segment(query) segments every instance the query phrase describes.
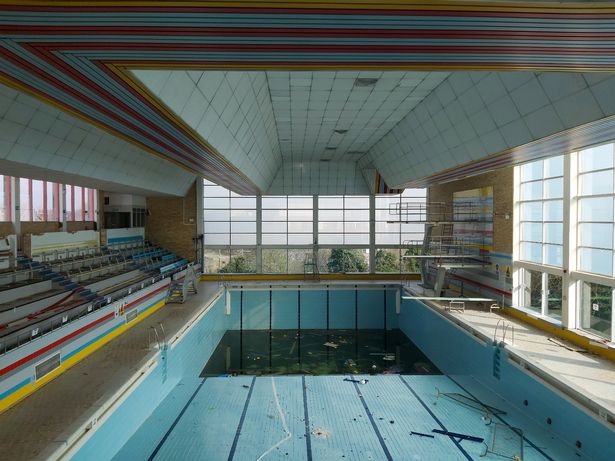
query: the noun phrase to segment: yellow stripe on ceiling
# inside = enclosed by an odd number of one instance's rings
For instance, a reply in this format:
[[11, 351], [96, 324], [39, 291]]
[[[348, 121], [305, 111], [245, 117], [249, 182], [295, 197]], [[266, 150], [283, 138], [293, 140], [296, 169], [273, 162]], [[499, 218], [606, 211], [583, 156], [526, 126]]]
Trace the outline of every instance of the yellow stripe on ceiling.
[[415, 10], [458, 11], [478, 12], [488, 10], [493, 12], [536, 13], [615, 13], [615, 3], [596, 3], [522, 2], [488, 2], [450, 1], [444, 2], [436, 0], [415, 2], [407, 0], [388, 0], [384, 2], [379, 2], [372, 0], [336, 0], [331, 2], [320, 0], [297, 0], [290, 2], [282, 0], [271, 0], [264, 2], [256, 0], [190, 1], [175, 1], [171, 0], [147, 1], [132, 0], [122, 1], [105, 1], [28, 0], [20, 1], [0, 0], [0, 6], [5, 5], [19, 6], [72, 7], [82, 8], [95, 7], [158, 7], [167, 8], [171, 10], [190, 7], [205, 8], [245, 8], [268, 9], [275, 8], [298, 9], [340, 9]]
[[436, 64], [398, 63], [391, 64], [385, 63], [359, 63], [355, 64], [339, 63], [261, 63], [257, 62], [251, 63], [210, 63], [205, 61], [198, 63], [145, 63], [137, 61], [133, 62], [122, 61], [122, 66], [133, 70], [211, 70], [230, 71], [280, 70], [293, 71], [298, 70], [320, 71], [369, 70], [373, 69], [381, 71], [499, 71], [564, 72], [599, 72], [612, 73], [612, 69], [605, 69], [600, 67], [582, 66], [523, 66], [512, 63], [503, 63], [503, 65], [482, 65], [441, 63]]

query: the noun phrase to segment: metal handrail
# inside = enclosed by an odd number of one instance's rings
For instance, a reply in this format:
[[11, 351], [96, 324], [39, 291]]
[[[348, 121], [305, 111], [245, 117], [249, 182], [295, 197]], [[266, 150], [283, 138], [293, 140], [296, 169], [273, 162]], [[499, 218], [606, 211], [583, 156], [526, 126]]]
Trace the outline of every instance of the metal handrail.
[[514, 325], [510, 323], [507, 323], [503, 331], [503, 333], [502, 342], [505, 343], [506, 341], [506, 334], [509, 326], [511, 329], [511, 345], [514, 345], [515, 341], [515, 334]]
[[499, 319], [494, 330], [493, 340], [493, 344], [494, 344], [498, 343], [496, 342], [497, 332], [499, 327], [502, 322], [505, 324], [505, 323], [504, 319]]
[[71, 323], [72, 322], [92, 313], [109, 304], [152, 285], [159, 281], [172, 276], [169, 274], [160, 274], [155, 276], [147, 278], [115, 292], [110, 295], [106, 295], [104, 301], [100, 300], [92, 303], [84, 303], [67, 311], [61, 312], [48, 319], [45, 319], [40, 322], [25, 325], [20, 329], [0, 338], [0, 356], [11, 350], [30, 342], [30, 341]]

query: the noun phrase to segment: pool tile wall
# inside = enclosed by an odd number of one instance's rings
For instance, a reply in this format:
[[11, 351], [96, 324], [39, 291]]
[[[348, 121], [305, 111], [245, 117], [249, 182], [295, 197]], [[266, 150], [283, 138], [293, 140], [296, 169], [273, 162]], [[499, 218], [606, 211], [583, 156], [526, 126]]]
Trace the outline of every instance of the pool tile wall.
[[303, 290], [301, 293], [301, 310], [300, 314], [301, 326], [302, 329], [327, 329], [327, 292], [322, 290]]
[[225, 314], [225, 295], [223, 294], [215, 302], [203, 318], [195, 323], [182, 340], [177, 342], [164, 354], [160, 354], [155, 368], [114, 412], [94, 433], [72, 459], [78, 461], [88, 461], [94, 459], [111, 459], [147, 418], [182, 379], [195, 375], [216, 347], [229, 325], [230, 317]]
[[[251, 329], [269, 329], [270, 320], [272, 328], [297, 328], [300, 319], [302, 328], [308, 329], [337, 328], [383, 328], [385, 313], [389, 330], [399, 327], [395, 310], [398, 287], [383, 287], [382, 289], [280, 290], [257, 290], [227, 291], [215, 301], [207, 313], [188, 330], [183, 338], [159, 356], [157, 365], [111, 416], [98, 426], [91, 436], [74, 456], [73, 460], [112, 459], [140, 426], [178, 385], [194, 388], [199, 382], [196, 378], [227, 330], [240, 328]], [[230, 312], [227, 313], [227, 296], [229, 296]]]
[[[574, 405], [564, 396], [541, 382], [509, 361], [507, 351], [501, 348], [499, 379], [493, 376], [494, 345], [483, 343], [446, 319], [429, 307], [416, 300], [403, 300], [399, 317], [399, 327], [430, 359], [442, 372], [450, 376], [471, 392], [477, 381], [515, 406], [524, 414], [538, 422], [544, 430], [557, 436], [570, 446], [574, 446], [577, 440], [583, 445], [579, 451], [588, 458], [597, 461], [615, 461], [615, 433], [584, 410]], [[546, 419], [551, 418], [552, 424], [547, 426]], [[524, 405], [526, 399], [529, 405]]]
[[377, 288], [370, 288], [318, 290], [313, 289], [257, 290], [244, 289], [231, 291], [231, 329], [305, 329], [381, 329], [385, 327], [390, 330], [398, 327], [395, 309], [398, 290], [394, 288]]

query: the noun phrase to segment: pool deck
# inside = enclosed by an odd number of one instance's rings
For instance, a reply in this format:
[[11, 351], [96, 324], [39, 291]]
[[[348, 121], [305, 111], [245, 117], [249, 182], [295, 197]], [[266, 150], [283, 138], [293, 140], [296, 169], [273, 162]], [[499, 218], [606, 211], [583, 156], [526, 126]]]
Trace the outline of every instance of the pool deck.
[[[588, 352], [559, 339], [553, 342], [554, 336], [509, 316], [483, 309], [466, 308], [464, 312], [458, 311], [446, 311], [445, 307], [447, 303], [428, 302], [431, 306], [448, 315], [463, 321], [482, 333], [491, 340], [494, 336], [498, 322], [506, 322], [514, 327], [514, 344], [510, 327], [506, 335], [506, 341], [507, 348], [524, 356], [527, 362], [538, 366], [571, 390], [575, 394], [587, 396], [613, 415], [615, 415], [615, 363], [610, 360]], [[502, 326], [500, 323], [497, 335], [497, 341], [502, 341]], [[571, 350], [570, 349], [581, 349], [581, 351]], [[611, 424], [611, 429], [615, 429]]]
[[[157, 349], [147, 347], [150, 328], [163, 322], [168, 339], [174, 337], [214, 296], [222, 286], [216, 282], [200, 282], [198, 295], [191, 297], [185, 304], [170, 304], [151, 315], [10, 409], [0, 415], [0, 445], [3, 459], [20, 460], [47, 459], [88, 422], [96, 411], [122, 388], [141, 368], [155, 357]], [[407, 388], [398, 377], [376, 376], [365, 386], [344, 383], [337, 377], [305, 377], [306, 385], [305, 396], [301, 385], [294, 381], [302, 377], [275, 378], [280, 394], [280, 402], [284, 401], [283, 393], [292, 388], [298, 400], [288, 407], [283, 405], [284, 411], [292, 411], [296, 418], [304, 418], [306, 400], [310, 431], [322, 429], [337, 434], [348, 432], [340, 446], [325, 437], [322, 441], [316, 434], [310, 437], [313, 459], [327, 459], [319, 455], [331, 449], [348, 459], [387, 459], [387, 449], [392, 459], [440, 459], [429, 456], [435, 448], [429, 444], [431, 437], [409, 436], [408, 428], [417, 432], [430, 431], [438, 426], [434, 418], [418, 400], [423, 400], [437, 418], [439, 414], [432, 405], [435, 384], [430, 379], [445, 379], [438, 384], [441, 390], [458, 388], [454, 382], [445, 377], [402, 377], [418, 395], [411, 398], [413, 391], [397, 394]], [[550, 371], [556, 378], [577, 390], [592, 396], [609, 411], [615, 412], [615, 363], [593, 355], [571, 351], [548, 340], [550, 335], [506, 316], [506, 321], [515, 325], [515, 343], [512, 347]], [[237, 424], [232, 432], [237, 454], [265, 449], [265, 443], [278, 441], [286, 435], [275, 416], [277, 409], [272, 398], [272, 384], [270, 378], [257, 378], [252, 384], [249, 377], [239, 377], [230, 381], [239, 385], [236, 393], [218, 397], [231, 398], [234, 394], [236, 399], [224, 405], [236, 405], [238, 409], [237, 419], [243, 414], [244, 424], [255, 425], [263, 440], [249, 442], [243, 431], [235, 441]], [[180, 406], [180, 411], [190, 397], [206, 397], [210, 392], [195, 391], [214, 386], [217, 378], [204, 380], [196, 378], [180, 384], [162, 404], [159, 411]], [[462, 313], [447, 313], [472, 326], [492, 338], [496, 323], [504, 316], [483, 311], [467, 310]], [[290, 432], [296, 436], [285, 443], [284, 459], [294, 459], [290, 453], [305, 453], [296, 459], [307, 459], [305, 426], [301, 441], [296, 439], [306, 421], [295, 421], [288, 417], [287, 422]], [[468, 422], [467, 415], [458, 420], [441, 420], [448, 430], [467, 433], [476, 426], [474, 420]], [[267, 418], [245, 405], [247, 392], [262, 396]], [[467, 459], [457, 445], [465, 447], [471, 443], [464, 441], [459, 444], [445, 443], [451, 450], [443, 459]], [[158, 449], [157, 459], [169, 459], [166, 444], [174, 442], [173, 430]], [[354, 420], [360, 413], [363, 426], [372, 427], [374, 436], [363, 436]], [[406, 406], [421, 415], [418, 420], [405, 420]], [[407, 449], [418, 450], [415, 458], [392, 456]], [[514, 418], [506, 422], [526, 428], [531, 427], [531, 421], [515, 422]], [[539, 447], [551, 447], [548, 440], [529, 439]], [[387, 384], [373, 396], [371, 391], [379, 388], [374, 385], [383, 378]], [[364, 422], [370, 411], [377, 415], [373, 424]], [[161, 439], [150, 433], [150, 443], [157, 447]], [[262, 284], [296, 286], [297, 282], [277, 283]], [[392, 390], [386, 390], [390, 379], [397, 379], [392, 386]], [[478, 417], [477, 429], [486, 427]], [[387, 281], [377, 281], [369, 284], [382, 286]], [[570, 452], [552, 459], [567, 459]], [[527, 432], [541, 438], [539, 430]], [[345, 406], [351, 397], [358, 400]], [[386, 451], [377, 433], [385, 440]], [[356, 456], [350, 450], [357, 450], [362, 456]], [[215, 404], [203, 403], [210, 408], [215, 408]], [[352, 425], [346, 418], [353, 414]], [[187, 406], [183, 417], [190, 413]], [[212, 443], [222, 444], [222, 438]], [[297, 444], [303, 448], [288, 448]], [[409, 448], [406, 438], [413, 442]], [[413, 381], [425, 379], [423, 384]], [[502, 407], [506, 402], [495, 402]]]
[[71, 436], [91, 420], [96, 411], [116, 394], [135, 374], [140, 369], [158, 353], [158, 349], [148, 347], [149, 336], [151, 327], [163, 323], [167, 338], [173, 338], [214, 296], [221, 287], [216, 282], [199, 282], [197, 295], [192, 296], [183, 304], [169, 304], [147, 317], [133, 327], [51, 381], [0, 415], [0, 459], [15, 460], [46, 460], [58, 449], [66, 445]]
[[[445, 397], [435, 398], [437, 386], [442, 391], [469, 395], [450, 378], [442, 375], [418, 376], [402, 375], [352, 376], [333, 376], [220, 377], [191, 380], [179, 384], [115, 456], [114, 460], [191, 460], [195, 459], [251, 461], [263, 459], [290, 460], [413, 460], [436, 461], [479, 460], [493, 461], [505, 459], [492, 453], [485, 454], [486, 444], [435, 433], [434, 429], [448, 431], [481, 438], [490, 446], [494, 429], [507, 431], [509, 427], [524, 427], [523, 438], [501, 433], [498, 443], [508, 456], [521, 455], [521, 444], [525, 461], [562, 461], [582, 459], [575, 451], [519, 414], [505, 402], [493, 395], [487, 403], [508, 412], [488, 425], [482, 420], [483, 413], [467, 408]], [[362, 378], [368, 379], [366, 384], [355, 383]]]

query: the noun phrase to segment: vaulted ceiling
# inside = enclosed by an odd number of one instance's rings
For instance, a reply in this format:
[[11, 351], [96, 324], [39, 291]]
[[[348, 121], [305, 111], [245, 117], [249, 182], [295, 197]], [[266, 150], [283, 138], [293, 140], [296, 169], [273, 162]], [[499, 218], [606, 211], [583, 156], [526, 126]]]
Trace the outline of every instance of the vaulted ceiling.
[[[198, 174], [241, 193], [327, 193], [373, 191], [373, 171], [378, 171], [389, 186], [422, 185], [486, 171], [614, 135], [612, 76], [588, 72], [615, 70], [615, 8], [604, 4], [551, 4], [456, 2], [439, 3], [389, 2], [360, 3], [336, 2], [179, 2], [175, 1], [82, 3], [59, 1], [0, 1], [1, 52], [0, 81], [18, 90], [19, 100], [32, 96], [45, 102], [28, 118], [3, 99], [3, 123], [12, 128], [0, 154], [0, 168], [53, 168], [58, 157], [70, 159], [56, 173], [91, 178], [113, 186], [155, 190], [159, 172], [167, 172], [163, 193], [181, 195], [192, 178]], [[64, 138], [32, 118], [50, 104], [62, 110], [67, 122], [90, 134]], [[68, 144], [44, 155], [43, 135], [50, 135]], [[100, 140], [110, 133], [114, 136], [113, 147]], [[91, 153], [106, 159], [98, 166]], [[26, 127], [39, 133], [28, 137]], [[141, 178], [136, 186], [129, 178]]]

